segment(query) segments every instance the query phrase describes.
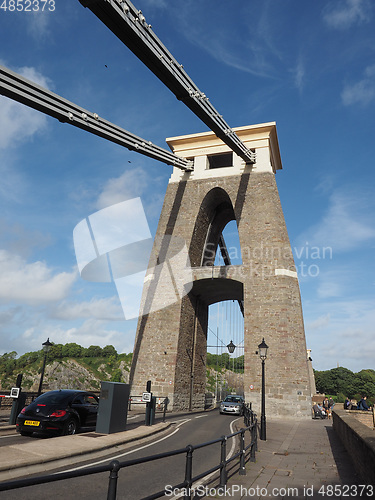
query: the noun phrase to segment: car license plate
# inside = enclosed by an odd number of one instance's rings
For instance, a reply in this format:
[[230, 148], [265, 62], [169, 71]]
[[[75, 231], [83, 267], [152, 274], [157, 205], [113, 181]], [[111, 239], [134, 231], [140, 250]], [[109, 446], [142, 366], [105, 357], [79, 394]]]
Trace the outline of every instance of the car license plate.
[[34, 426], [38, 426], [40, 425], [40, 421], [26, 420], [24, 421], [24, 425]]

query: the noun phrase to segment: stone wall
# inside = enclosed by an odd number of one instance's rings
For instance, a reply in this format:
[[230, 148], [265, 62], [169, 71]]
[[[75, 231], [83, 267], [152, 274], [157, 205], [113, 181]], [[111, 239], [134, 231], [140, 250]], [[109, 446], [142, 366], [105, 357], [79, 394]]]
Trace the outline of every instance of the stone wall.
[[[145, 281], [130, 378], [133, 393], [141, 392], [147, 380], [152, 380], [154, 392], [161, 396], [168, 396], [175, 410], [203, 408], [205, 385], [208, 306], [214, 303], [226, 300], [241, 300], [244, 306], [244, 390], [246, 401], [253, 403], [253, 409], [260, 415], [261, 362], [256, 352], [263, 336], [269, 346], [269, 355], [266, 361], [266, 396], [267, 418], [277, 417], [284, 418], [293, 417], [311, 418], [311, 391], [302, 311], [298, 279], [275, 178], [275, 174], [281, 167], [275, 124], [270, 123], [239, 130], [242, 135], [247, 134], [247, 147], [256, 149], [257, 160], [255, 165], [247, 165], [233, 154], [233, 166], [210, 169], [208, 159], [210, 155], [222, 153], [230, 150], [212, 133], [181, 137], [167, 142], [185, 158], [194, 158], [194, 171], [190, 173], [174, 172], [168, 186]], [[178, 279], [167, 272], [156, 272], [155, 267], [168, 262], [176, 253], [172, 247], [182, 240], [187, 246], [191, 266], [190, 289], [184, 297], [178, 296], [172, 304], [169, 300], [176, 290]], [[213, 266], [215, 253], [220, 235], [226, 224], [233, 219], [237, 222], [243, 265]], [[151, 308], [155, 300], [165, 301], [160, 308]]]
[[299, 286], [291, 248], [277, 188], [275, 176], [271, 173], [265, 172], [250, 176], [239, 225], [239, 233], [241, 245], [244, 273], [245, 343], [245, 396], [247, 401], [252, 401], [254, 410], [260, 412], [261, 362], [256, 353], [258, 345], [264, 337], [269, 347], [268, 357], [265, 366], [266, 407], [267, 417], [293, 418], [298, 417], [311, 418], [311, 393], [305, 337]]
[[354, 417], [354, 418], [362, 423], [368, 427], [372, 429], [374, 429], [375, 425], [374, 424], [374, 416], [373, 411], [365, 411], [351, 410], [347, 410], [350, 411], [350, 415]]
[[[244, 300], [245, 369], [244, 384], [246, 401], [253, 402], [254, 410], [260, 413], [261, 363], [256, 351], [263, 336], [270, 347], [266, 367], [266, 394], [267, 416], [287, 418], [296, 416], [311, 418], [311, 394], [303, 319], [298, 281], [274, 174], [249, 172], [238, 176], [182, 182], [178, 187], [175, 183], [169, 184], [160, 220], [154, 249], [150, 261], [150, 267], [170, 256], [170, 247], [163, 253], [163, 234], [180, 238], [188, 244], [194, 284], [190, 293], [169, 306], [141, 317], [139, 321], [132, 371], [133, 393], [141, 390], [147, 380], [152, 380], [154, 392], [170, 399], [174, 408], [182, 410], [201, 407], [204, 402], [206, 341], [208, 305], [219, 300]], [[225, 268], [197, 267], [204, 259], [205, 246], [202, 242], [212, 238], [214, 244], [230, 216], [237, 220], [242, 254], [242, 265]], [[155, 278], [144, 283], [143, 302], [148, 302], [146, 296], [166, 296], [170, 281]], [[208, 223], [214, 219], [215, 224]]]
[[357, 473], [359, 474], [366, 485], [375, 485], [375, 430], [369, 427], [356, 418], [359, 414], [365, 412], [359, 412], [352, 410], [344, 410], [334, 409], [332, 413], [333, 419], [333, 427], [351, 457]]

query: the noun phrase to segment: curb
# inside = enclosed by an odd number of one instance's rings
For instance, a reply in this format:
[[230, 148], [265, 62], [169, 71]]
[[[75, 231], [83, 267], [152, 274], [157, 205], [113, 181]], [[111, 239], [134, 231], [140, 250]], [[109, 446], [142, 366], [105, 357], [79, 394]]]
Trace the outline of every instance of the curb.
[[46, 447], [42, 440], [40, 441], [30, 442], [20, 445], [12, 445], [4, 447], [2, 454], [4, 461], [0, 460], [0, 481], [6, 481], [31, 474], [43, 472], [63, 466], [70, 466], [75, 463], [83, 461], [97, 454], [104, 454], [111, 449], [123, 445], [149, 437], [167, 430], [173, 423], [158, 423], [151, 427], [141, 426], [131, 430], [118, 433], [108, 434], [84, 433], [71, 436], [64, 436], [52, 438], [56, 444], [53, 448], [51, 455], [46, 454]]
[[10, 430], [11, 432], [13, 429], [15, 433], [16, 431], [16, 426], [14, 425], [3, 425], [5, 426], [0, 426], [0, 435], [7, 434], [8, 434]]

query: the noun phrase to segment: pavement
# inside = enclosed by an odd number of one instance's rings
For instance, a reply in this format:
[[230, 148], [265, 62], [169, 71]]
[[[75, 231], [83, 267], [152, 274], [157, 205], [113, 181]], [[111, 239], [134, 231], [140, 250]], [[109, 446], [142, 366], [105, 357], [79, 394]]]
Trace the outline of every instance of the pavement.
[[[218, 489], [217, 478], [204, 486], [206, 495], [218, 498], [224, 497], [236, 500], [249, 498], [263, 500], [265, 496], [273, 498], [309, 498], [316, 499], [338, 497], [355, 497], [355, 485], [363, 484], [355, 472], [350, 457], [332, 427], [332, 420], [312, 420], [293, 419], [267, 421], [267, 441], [258, 440], [258, 450], [256, 454], [256, 462], [246, 462], [246, 475], [238, 475], [238, 465], [228, 472], [228, 483], [224, 493]], [[81, 460], [102, 454], [128, 443], [150, 439], [150, 436], [167, 430], [171, 424], [160, 422], [152, 426], [133, 424], [126, 431], [113, 434], [103, 434], [89, 433], [53, 438], [54, 447], [46, 447], [44, 440], [36, 440], [31, 442], [3, 447], [0, 457], [0, 481], [6, 481], [28, 474], [43, 473], [58, 466], [70, 465]], [[4, 432], [6, 427], [1, 426], [0, 431]], [[201, 496], [202, 488], [197, 498]]]
[[[267, 441], [258, 441], [258, 450], [256, 454], [256, 462], [247, 462], [246, 467], [246, 475], [233, 474], [229, 479], [227, 486], [227, 497], [234, 500], [246, 499], [283, 498], [301, 499], [306, 498], [319, 499], [323, 498], [366, 497], [365, 495], [359, 496], [359, 486], [364, 483], [356, 474], [351, 459], [332, 426], [332, 420], [293, 420], [281, 421], [276, 420], [267, 422]], [[369, 493], [373, 492], [372, 498], [375, 498], [375, 491], [371, 490], [371, 485], [365, 485], [364, 492]]]

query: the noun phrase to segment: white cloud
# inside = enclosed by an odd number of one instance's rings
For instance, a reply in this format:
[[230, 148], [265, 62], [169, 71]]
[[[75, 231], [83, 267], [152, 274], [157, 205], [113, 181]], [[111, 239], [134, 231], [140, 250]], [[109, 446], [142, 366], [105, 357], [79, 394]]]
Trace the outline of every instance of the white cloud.
[[148, 187], [150, 179], [149, 175], [146, 171], [139, 167], [136, 169], [128, 170], [126, 171], [118, 177], [109, 179], [104, 186], [102, 191], [99, 196], [96, 205], [96, 209], [102, 209], [129, 199], [141, 196]]
[[164, 9], [168, 7], [166, 0], [147, 0], [146, 3], [148, 4], [148, 8], [152, 7], [153, 8]]
[[11, 223], [3, 218], [0, 217], [0, 232], [2, 239], [2, 248], [13, 254], [16, 254], [24, 258], [28, 256], [37, 248], [44, 248], [51, 243], [51, 236], [42, 231], [36, 231], [25, 228], [23, 225], [16, 223]]
[[359, 104], [365, 106], [369, 104], [373, 101], [375, 101], [375, 64], [367, 67], [365, 71], [362, 79], [355, 83], [350, 85], [349, 84], [345, 86], [341, 94], [342, 101], [344, 105], [348, 105]]
[[[28, 183], [26, 179], [17, 170], [17, 164], [16, 159], [17, 153], [15, 154], [9, 150], [7, 151], [2, 150], [0, 145], [0, 176], [1, 180], [0, 187], [0, 196], [2, 200], [6, 200], [12, 203], [23, 200], [27, 191]], [[1, 103], [1, 96], [0, 98], [0, 144], [1, 142], [2, 127], [1, 110], [2, 112]]]
[[372, 215], [373, 206], [371, 200], [367, 200], [365, 192], [361, 195], [343, 190], [337, 190], [331, 195], [329, 206], [326, 213], [318, 224], [314, 225], [308, 229], [298, 238], [300, 242], [304, 242], [308, 241], [310, 245], [325, 248], [329, 247], [333, 249], [333, 253], [337, 251], [348, 251], [357, 248], [362, 244], [367, 243], [375, 238], [375, 225]]
[[0, 301], [23, 303], [29, 305], [38, 305], [63, 300], [67, 295], [77, 276], [76, 270], [70, 273], [65, 272], [55, 273], [43, 262], [37, 261], [32, 263], [28, 263], [18, 255], [12, 254], [5, 250], [0, 250]]
[[340, 283], [333, 281], [329, 281], [329, 273], [327, 273], [324, 277], [323, 283], [320, 284], [317, 291], [318, 295], [319, 298], [326, 299], [330, 297], [337, 297], [341, 295], [342, 293], [342, 287]]
[[315, 369], [322, 370], [333, 368], [338, 365], [343, 366], [353, 371], [357, 371], [367, 368], [373, 368], [373, 361], [375, 354], [375, 314], [373, 298], [354, 299], [329, 300], [306, 304], [305, 309], [306, 317], [313, 311], [313, 316], [317, 315], [318, 319], [306, 320], [306, 334], [308, 347], [312, 349], [313, 365]]
[[296, 88], [300, 91], [303, 89], [305, 77], [305, 66], [303, 61], [301, 57], [300, 57], [297, 62], [297, 63], [295, 67], [292, 71], [294, 77], [294, 81]]
[[11, 307], [0, 311], [0, 328], [3, 330], [5, 326], [10, 325], [14, 322], [15, 318], [22, 312], [22, 308], [19, 306], [14, 306], [16, 307]]
[[89, 301], [79, 302], [64, 302], [58, 305], [58, 307], [51, 313], [54, 318], [66, 320], [73, 320], [81, 318], [92, 318], [109, 321], [118, 321], [124, 320], [124, 316], [122, 310], [118, 297], [112, 297], [110, 298], [104, 298], [98, 299], [94, 298]]
[[49, 32], [49, 22], [51, 18], [51, 12], [46, 9], [42, 12], [38, 11], [39, 12], [34, 12], [27, 16], [27, 22], [28, 20], [27, 28], [28, 32], [32, 35], [32, 37], [38, 40], [44, 39]]
[[370, 20], [371, 5], [368, 0], [345, 0], [345, 2], [341, 1], [335, 2], [329, 2], [324, 10], [323, 18], [326, 23], [330, 26], [337, 29], [347, 29], [356, 24], [361, 24]]
[[[275, 31], [270, 21], [274, 16], [274, 11], [270, 11], [270, 1], [263, 1], [261, 11], [254, 18], [251, 7], [247, 6], [241, 11], [241, 15], [233, 14], [234, 10], [228, 12], [228, 16], [223, 16], [220, 9], [211, 9], [209, 21], [205, 15], [197, 15], [196, 3], [189, 1], [175, 3], [169, 6], [170, 14], [180, 31], [190, 42], [206, 52], [214, 59], [228, 66], [247, 73], [262, 77], [271, 78], [277, 77], [274, 65], [275, 60], [282, 59], [280, 49], [274, 38]], [[207, 27], [207, 21], [211, 26], [215, 26], [215, 37]], [[250, 24], [247, 19], [251, 19]]]
[[345, 264], [338, 264], [336, 260], [332, 260], [322, 264], [323, 268], [317, 280], [317, 286], [316, 290], [318, 298], [324, 300], [341, 298], [349, 296], [352, 294], [355, 288], [359, 287], [363, 289], [363, 271], [364, 261], [358, 262], [357, 252], [353, 260], [350, 255], [345, 257]]
[[327, 325], [330, 323], [330, 314], [325, 314], [312, 321], [308, 323], [306, 323], [306, 327], [310, 330], [318, 330]]
[[[0, 149], [11, 147], [15, 148], [18, 144], [33, 137], [36, 133], [41, 131], [46, 127], [47, 119], [45, 115], [37, 111], [6, 97], [0, 96]], [[49, 80], [40, 73], [35, 68], [29, 67], [24, 67], [14, 70], [19, 74], [43, 87], [48, 88]]]
[[[113, 329], [108, 329], [103, 321], [94, 318], [86, 320], [82, 325], [65, 330], [60, 327], [53, 328], [49, 327], [48, 330], [48, 335], [51, 341], [55, 343], [60, 343], [64, 344], [74, 342], [84, 347], [88, 347], [91, 345], [98, 345], [103, 347], [106, 345], [114, 345], [118, 352], [132, 352], [134, 341], [134, 332], [126, 333]], [[46, 336], [47, 332], [46, 330], [40, 338], [44, 338], [43, 335]]]

